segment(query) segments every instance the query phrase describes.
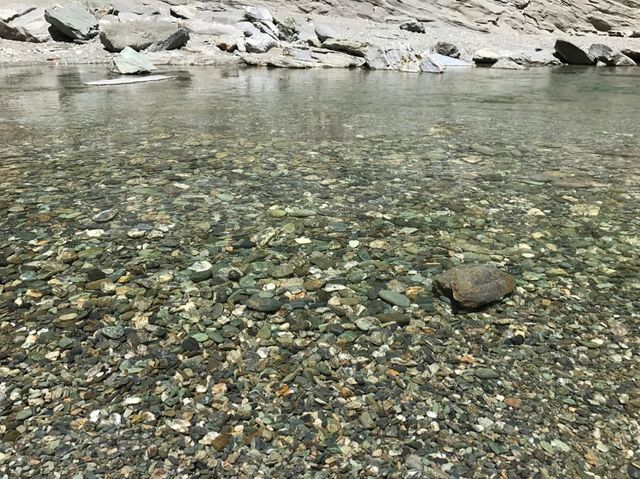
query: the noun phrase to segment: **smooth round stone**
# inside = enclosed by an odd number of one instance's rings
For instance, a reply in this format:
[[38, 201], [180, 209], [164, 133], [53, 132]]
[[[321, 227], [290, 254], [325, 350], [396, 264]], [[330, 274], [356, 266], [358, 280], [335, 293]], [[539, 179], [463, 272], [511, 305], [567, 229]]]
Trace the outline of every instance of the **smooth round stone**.
[[209, 338], [209, 336], [205, 333], [199, 332], [201, 333], [196, 333], [191, 336], [194, 339], [199, 343], [207, 341]]
[[378, 292], [378, 296], [385, 301], [393, 305], [401, 307], [410, 307], [410, 301], [408, 297], [403, 294], [399, 293], [389, 290], [381, 290]]
[[367, 331], [376, 327], [377, 326], [377, 322], [376, 318], [372, 317], [365, 317], [361, 318], [358, 318], [355, 322], [356, 326], [361, 330], [366, 332]]
[[182, 343], [182, 347], [184, 351], [191, 352], [199, 350], [199, 343], [197, 339], [192, 336], [188, 336]]
[[109, 209], [100, 212], [92, 216], [91, 218], [94, 222], [99, 223], [104, 223], [108, 222], [112, 220], [117, 216], [118, 212], [116, 209]]
[[475, 376], [480, 379], [497, 379], [501, 376], [494, 370], [489, 368], [476, 368], [474, 371]]
[[275, 298], [270, 298], [262, 297], [258, 295], [253, 295], [247, 300], [246, 305], [249, 308], [256, 311], [268, 313], [273, 313], [277, 311], [282, 307], [282, 303], [279, 299]]

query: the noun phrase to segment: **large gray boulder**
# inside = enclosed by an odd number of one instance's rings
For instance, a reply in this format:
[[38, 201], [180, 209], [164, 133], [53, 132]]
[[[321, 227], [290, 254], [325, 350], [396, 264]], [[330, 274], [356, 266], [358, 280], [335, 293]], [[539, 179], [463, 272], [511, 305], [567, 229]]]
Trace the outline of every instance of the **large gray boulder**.
[[359, 67], [364, 64], [364, 59], [360, 57], [356, 57], [339, 52], [317, 48], [299, 47], [289, 47], [284, 49], [280, 48], [274, 48], [265, 54], [242, 54], [241, 57], [245, 63], [252, 65], [282, 68], [293, 68], [297, 69], [312, 68], [350, 68]]
[[499, 301], [515, 289], [515, 282], [513, 277], [509, 274], [489, 265], [460, 265], [444, 272], [434, 278], [434, 290], [438, 293], [451, 298], [454, 308], [472, 310]]
[[566, 63], [572, 65], [594, 65], [596, 62], [595, 58], [583, 49], [568, 41], [558, 39], [554, 45], [555, 51], [557, 56]]
[[245, 41], [245, 48], [248, 53], [265, 53], [278, 45], [278, 42], [270, 36], [263, 33], [259, 33], [247, 38]]
[[6, 22], [0, 21], [0, 38], [3, 38], [16, 41], [30, 42], [39, 43], [48, 41], [52, 38], [49, 29], [50, 25], [46, 21], [44, 17], [44, 9], [40, 8], [36, 8], [16, 17], [14, 16], [13, 20]]
[[473, 60], [476, 64], [487, 65], [492, 65], [505, 56], [505, 54], [501, 52], [491, 49], [487, 48], [483, 48], [483, 49], [476, 51], [473, 56]]
[[44, 18], [53, 28], [68, 38], [75, 40], [89, 40], [98, 34], [98, 20], [81, 6], [76, 3], [71, 3], [65, 6], [56, 6], [50, 9], [45, 10]]
[[636, 63], [640, 63], [640, 48], [633, 49], [629, 48], [621, 50], [621, 53], [635, 61]]
[[112, 62], [112, 71], [121, 74], [141, 74], [148, 73], [157, 69], [145, 56], [144, 54], [140, 53], [129, 47], [125, 47], [121, 52], [113, 57]]
[[601, 44], [592, 44], [589, 50], [589, 55], [593, 57], [595, 61], [599, 61], [608, 64], [612, 64], [613, 54], [613, 49], [607, 45]]
[[143, 50], [155, 44], [154, 49], [176, 49], [182, 47], [188, 40], [188, 34], [178, 32], [181, 28], [170, 22], [158, 21], [154, 22], [148, 21], [131, 21], [124, 23], [113, 23], [105, 24], [100, 34], [100, 39], [106, 50], [113, 52], [120, 52], [126, 47], [130, 47], [137, 51]]
[[428, 55], [432, 61], [445, 68], [452, 67], [473, 67], [474, 63], [448, 56], [437, 53], [430, 52]]

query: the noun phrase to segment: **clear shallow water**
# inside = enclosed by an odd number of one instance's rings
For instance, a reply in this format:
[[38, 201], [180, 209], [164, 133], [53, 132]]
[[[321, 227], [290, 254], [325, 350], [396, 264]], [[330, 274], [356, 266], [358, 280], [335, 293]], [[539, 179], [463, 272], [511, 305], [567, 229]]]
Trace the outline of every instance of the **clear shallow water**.
[[[3, 338], [0, 351], [9, 368], [19, 368], [34, 385], [46, 380], [56, 388], [57, 361], [64, 365], [65, 379], [91, 383], [97, 372], [110, 375], [88, 399], [64, 385], [64, 393], [84, 409], [116, 411], [105, 397], [145, 396], [141, 409], [179, 411], [179, 403], [157, 404], [145, 395], [149, 388], [174, 388], [174, 380], [158, 370], [158, 357], [189, 377], [235, 378], [244, 389], [231, 397], [238, 405], [245, 398], [253, 409], [234, 424], [266, 410], [280, 426], [320, 407], [313, 394], [331, 407], [346, 436], [401, 450], [393, 436], [367, 427], [335, 391], [348, 386], [361, 401], [371, 391], [397, 405], [409, 421], [400, 426], [435, 467], [470, 478], [456, 441], [482, 459], [475, 470], [487, 478], [506, 463], [521, 460], [522, 478], [544, 467], [553, 478], [588, 470], [614, 478], [634, 455], [629, 453], [637, 425], [629, 402], [640, 399], [637, 371], [638, 348], [640, 195], [640, 72], [635, 69], [546, 69], [517, 72], [477, 70], [435, 76], [339, 71], [225, 70], [204, 68], [178, 72], [173, 81], [113, 87], [85, 87], [81, 83], [105, 77], [102, 69], [19, 68], [0, 70], [0, 322]], [[515, 275], [518, 292], [487, 315], [456, 316], [430, 292], [433, 275], [461, 262], [494, 262]], [[288, 302], [275, 316], [243, 309], [249, 296], [262, 288]], [[31, 441], [13, 419], [27, 405], [18, 398], [3, 412], [11, 439], [27, 458]], [[472, 426], [480, 415], [506, 421], [516, 432], [497, 438]], [[380, 288], [407, 292], [411, 307], [393, 306], [376, 298]], [[173, 359], [183, 353], [185, 336], [198, 335], [205, 357]], [[501, 380], [495, 384], [473, 377], [473, 361], [496, 370]], [[149, 431], [126, 421], [120, 440], [149, 439]], [[213, 279], [195, 281], [192, 267], [203, 260], [214, 265]], [[445, 436], [417, 416], [432, 408], [439, 411]], [[523, 409], [507, 414], [497, 397], [522, 397]], [[580, 442], [601, 453], [596, 466], [584, 465]], [[272, 395], [287, 381], [297, 401], [293, 406]], [[390, 357], [408, 371], [401, 382], [389, 381]], [[35, 404], [32, 423], [45, 429], [51, 417]], [[383, 325], [364, 332], [354, 321], [373, 316]], [[298, 363], [327, 383], [313, 383], [294, 372]], [[179, 396], [205, 401], [193, 382]], [[350, 456], [370, 464], [372, 451], [363, 446]], [[104, 326], [130, 328], [126, 342]], [[263, 345], [280, 348], [267, 359], [255, 353]], [[309, 355], [322, 348], [332, 348], [325, 363]], [[340, 455], [341, 431], [326, 453]], [[71, 442], [78, 449], [91, 437], [78, 433]], [[516, 334], [525, 336], [521, 349], [509, 342]], [[24, 379], [14, 373], [8, 391]], [[94, 215], [111, 209], [106, 223]], [[555, 461], [559, 452], [568, 454], [562, 466]], [[606, 448], [592, 433], [596, 423]], [[394, 462], [382, 456], [381, 471]], [[389, 347], [386, 360], [379, 355], [381, 346]], [[429, 364], [440, 372], [427, 375]]]

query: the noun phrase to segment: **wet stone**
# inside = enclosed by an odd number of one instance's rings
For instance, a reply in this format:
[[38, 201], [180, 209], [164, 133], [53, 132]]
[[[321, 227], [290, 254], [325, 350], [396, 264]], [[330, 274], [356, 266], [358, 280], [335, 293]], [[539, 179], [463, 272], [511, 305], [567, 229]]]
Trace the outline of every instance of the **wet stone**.
[[474, 371], [475, 376], [480, 379], [484, 380], [489, 379], [497, 379], [501, 376], [495, 370], [488, 368], [484, 368], [480, 367], [482, 368], [476, 368]]
[[379, 297], [390, 304], [405, 308], [410, 306], [410, 300], [403, 294], [394, 291], [386, 290], [380, 290], [378, 293]]
[[246, 303], [247, 307], [256, 311], [268, 313], [273, 313], [279, 310], [282, 306], [282, 302], [276, 298], [264, 297], [257, 295], [253, 295], [248, 299]]
[[118, 215], [118, 210], [114, 209], [108, 209], [95, 214], [91, 218], [94, 222], [99, 223], [106, 223], [114, 219]]
[[109, 339], [116, 340], [120, 340], [124, 338], [125, 332], [124, 328], [120, 326], [106, 326], [100, 330], [103, 336]]
[[492, 266], [484, 265], [461, 265], [446, 271], [434, 278], [434, 288], [440, 293], [450, 297], [463, 308], [470, 309], [476, 309], [500, 300], [515, 289], [515, 281], [511, 275]]

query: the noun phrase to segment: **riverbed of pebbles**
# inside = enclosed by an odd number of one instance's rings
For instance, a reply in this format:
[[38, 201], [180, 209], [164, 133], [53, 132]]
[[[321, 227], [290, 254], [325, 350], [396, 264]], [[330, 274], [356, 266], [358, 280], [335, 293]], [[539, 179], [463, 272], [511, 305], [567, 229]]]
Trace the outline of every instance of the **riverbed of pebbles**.
[[[68, 137], [0, 127], [0, 185], [0, 478], [50, 478], [369, 477], [413, 478], [640, 477], [638, 324], [640, 311], [638, 173], [593, 165], [587, 170], [573, 164], [571, 149], [553, 151], [558, 161], [534, 171], [520, 169], [546, 149], [541, 145], [480, 144], [453, 146], [451, 140], [462, 133], [457, 122], [443, 122], [425, 131], [422, 146], [392, 136], [316, 142], [239, 138], [234, 135], [151, 131], [125, 147], [103, 131], [91, 131], [70, 151]], [[433, 277], [462, 263], [494, 265], [516, 277], [516, 289], [510, 297], [481, 311], [454, 314], [449, 302], [433, 293]]]

